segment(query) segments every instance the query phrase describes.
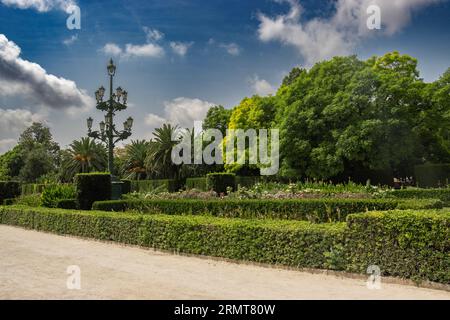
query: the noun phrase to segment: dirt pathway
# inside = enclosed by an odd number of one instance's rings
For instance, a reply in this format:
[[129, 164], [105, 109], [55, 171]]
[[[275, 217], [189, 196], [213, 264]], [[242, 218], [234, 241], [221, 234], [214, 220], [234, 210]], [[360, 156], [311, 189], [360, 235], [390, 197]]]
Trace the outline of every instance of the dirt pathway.
[[[382, 290], [368, 290], [364, 280], [347, 279], [331, 276], [237, 264], [191, 257], [180, 256], [137, 248], [42, 233], [6, 226], [0, 226], [0, 299], [178, 299], [450, 299], [449, 292], [382, 283]], [[79, 266], [81, 273], [81, 290], [71, 290], [67, 289], [67, 267], [73, 265]]]

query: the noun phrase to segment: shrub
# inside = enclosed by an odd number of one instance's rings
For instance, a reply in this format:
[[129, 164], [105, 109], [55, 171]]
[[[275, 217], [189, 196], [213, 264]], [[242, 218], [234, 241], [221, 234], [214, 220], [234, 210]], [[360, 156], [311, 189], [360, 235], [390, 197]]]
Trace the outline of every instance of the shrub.
[[450, 164], [427, 164], [415, 166], [415, 176], [418, 186], [424, 188], [428, 188], [445, 187], [449, 185], [450, 177]]
[[450, 188], [434, 189], [427, 189], [407, 188], [409, 189], [393, 190], [388, 193], [389, 197], [397, 198], [402, 199], [439, 199], [444, 202], [444, 205], [450, 205]]
[[374, 212], [348, 216], [348, 227], [346, 233], [346, 253], [348, 260], [347, 271], [364, 273], [369, 265], [376, 265], [380, 267], [383, 275], [417, 279], [423, 279], [450, 284], [450, 212], [438, 211], [389, 211], [387, 212]]
[[[405, 207], [415, 208], [420, 207], [417, 201], [405, 201], [378, 199], [362, 199], [358, 200], [352, 199], [318, 199], [296, 200], [207, 200], [202, 201], [186, 199], [179, 199], [175, 200], [137, 200], [96, 202], [93, 206], [93, 210], [110, 211], [118, 212], [132, 210], [142, 213], [156, 214], [159, 213], [171, 215], [208, 215], [220, 217], [235, 218], [264, 218], [298, 220], [307, 220], [311, 222], [326, 222], [345, 221], [346, 216], [351, 213], [363, 212], [367, 210], [386, 210], [395, 209], [401, 204]], [[418, 201], [428, 206], [431, 202], [427, 202]]]
[[235, 174], [227, 173], [209, 173], [207, 176], [207, 188], [208, 190], [212, 190], [219, 194], [225, 194], [228, 192], [228, 188], [231, 187], [233, 191], [236, 189], [236, 179]]
[[16, 198], [15, 202], [17, 205], [21, 205], [31, 207], [40, 207], [42, 203], [41, 195], [39, 194], [35, 194], [31, 195], [23, 195], [17, 198]]
[[74, 210], [79, 209], [79, 207], [77, 199], [62, 199], [57, 201], [56, 208], [63, 209], [69, 209]]
[[199, 177], [201, 178], [187, 178], [186, 181], [186, 189], [190, 190], [191, 189], [195, 189], [203, 191], [208, 191], [207, 184], [207, 178], [203, 177]]
[[10, 199], [18, 197], [20, 194], [20, 184], [19, 182], [9, 181], [0, 181], [0, 204], [1, 202], [2, 204], [5, 199]]
[[221, 257], [225, 258], [308, 268], [323, 268], [327, 260], [327, 253], [335, 247], [342, 245], [345, 223], [316, 225], [302, 221], [288, 221], [227, 219], [208, 217], [154, 215], [150, 216], [127, 214], [120, 215], [102, 212], [81, 212], [58, 209], [13, 207], [0, 207], [0, 223], [19, 226], [64, 235], [70, 235], [118, 242], [186, 253]]
[[91, 173], [87, 174], [77, 174], [75, 178], [77, 189], [77, 200], [81, 210], [90, 210], [94, 202], [97, 201], [107, 200], [111, 199], [111, 175], [108, 173]]
[[140, 193], [161, 192], [174, 192], [178, 191], [179, 187], [179, 183], [175, 180], [171, 179], [166, 179], [162, 180], [135, 180], [131, 181], [131, 191]]
[[41, 196], [42, 202], [41, 200], [42, 206], [50, 208], [57, 208], [58, 201], [65, 199], [71, 199], [76, 197], [76, 190], [74, 185], [52, 185], [52, 186], [45, 188]]

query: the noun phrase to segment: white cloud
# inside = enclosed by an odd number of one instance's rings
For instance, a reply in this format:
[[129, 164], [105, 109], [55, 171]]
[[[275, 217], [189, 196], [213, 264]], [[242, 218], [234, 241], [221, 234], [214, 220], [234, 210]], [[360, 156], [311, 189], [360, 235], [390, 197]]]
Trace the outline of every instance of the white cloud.
[[276, 92], [276, 88], [272, 86], [269, 82], [263, 79], [259, 79], [259, 78], [256, 74], [249, 82], [254, 92], [255, 93], [261, 96], [266, 96], [270, 94], [274, 94]]
[[89, 109], [93, 104], [93, 98], [89, 97], [85, 91], [78, 88], [75, 82], [48, 73], [38, 64], [20, 58], [21, 50], [15, 43], [7, 39], [6, 35], [0, 34], [0, 86], [2, 89], [0, 96], [12, 95], [16, 95], [21, 98], [28, 100], [39, 106], [47, 107], [66, 110], [73, 109]]
[[124, 58], [125, 57], [151, 57], [158, 58], [164, 56], [165, 53], [163, 48], [160, 46], [155, 44], [149, 43], [148, 44], [138, 45], [127, 44], [123, 53]]
[[159, 127], [164, 123], [170, 123], [174, 125], [178, 125], [183, 128], [192, 128], [195, 121], [203, 121], [209, 109], [216, 104], [198, 99], [193, 99], [182, 97], [181, 97], [168, 101], [164, 102], [164, 117], [149, 113], [145, 119], [146, 124], [153, 129]]
[[170, 45], [174, 53], [175, 53], [180, 56], [185, 56], [190, 48], [193, 44], [193, 42], [184, 42], [186, 43], [180, 42], [171, 42]]
[[1, 3], [5, 5], [21, 9], [34, 9], [40, 12], [47, 12], [51, 10], [57, 9], [62, 10], [67, 12], [71, 6], [76, 5], [76, 1], [72, 0], [1, 0]]
[[100, 50], [107, 55], [117, 56], [121, 55], [123, 51], [122, 50], [117, 44], [113, 43], [108, 43]]
[[164, 118], [154, 114], [148, 114], [145, 118], [145, 124], [151, 127], [152, 128], [156, 128], [161, 127], [164, 123], [169, 122]]
[[231, 43], [227, 44], [223, 43], [219, 45], [219, 47], [224, 48], [227, 52], [229, 54], [233, 56], [239, 56], [241, 52], [241, 48], [235, 43]]
[[141, 45], [126, 44], [124, 50], [118, 45], [114, 43], [107, 43], [100, 51], [107, 55], [117, 56], [123, 58], [143, 57], [158, 58], [163, 57], [165, 54], [164, 48], [158, 45], [150, 43]]
[[143, 27], [144, 32], [146, 33], [147, 41], [148, 42], [158, 41], [164, 38], [165, 34], [156, 29], [152, 29], [148, 27]]
[[[294, 46], [305, 59], [307, 64], [311, 65], [318, 61], [330, 58], [336, 55], [348, 55], [362, 39], [378, 34], [384, 34], [391, 35], [401, 30], [410, 22], [412, 13], [422, 8], [445, 0], [337, 0], [334, 4], [334, 13], [329, 19], [315, 18], [305, 22], [301, 18], [303, 9], [298, 0], [273, 0], [279, 3], [288, 2], [291, 10], [287, 13], [273, 17], [262, 14], [258, 15], [259, 22], [258, 35], [260, 40], [265, 42], [278, 41], [286, 45]], [[366, 10], [372, 4], [378, 5], [381, 10], [382, 31], [378, 32], [367, 28], [366, 23], [369, 16]]]
[[73, 35], [70, 37], [64, 40], [63, 39], [63, 44], [67, 46], [70, 46], [71, 45], [78, 40], [78, 33], [77, 35]]

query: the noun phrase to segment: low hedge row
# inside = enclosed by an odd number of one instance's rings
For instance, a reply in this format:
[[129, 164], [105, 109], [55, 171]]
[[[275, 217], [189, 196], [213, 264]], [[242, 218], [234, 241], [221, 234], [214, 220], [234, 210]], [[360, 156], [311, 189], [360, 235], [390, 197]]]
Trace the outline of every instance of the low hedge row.
[[317, 225], [302, 221], [244, 220], [194, 216], [140, 215], [126, 214], [120, 215], [103, 212], [81, 212], [58, 209], [16, 207], [0, 207], [0, 223], [65, 235], [71, 235], [168, 250], [175, 250], [185, 253], [220, 257], [226, 258], [307, 268], [326, 268], [329, 264], [328, 254], [333, 251], [334, 247], [342, 245], [345, 223]]
[[364, 273], [369, 265], [376, 265], [380, 268], [383, 275], [416, 279], [426, 279], [432, 281], [450, 284], [450, 211], [445, 212], [441, 211], [398, 211], [374, 212], [356, 215], [349, 215], [347, 219], [348, 227], [346, 231], [345, 253], [347, 264], [346, 269], [351, 272]]
[[423, 189], [409, 188], [411, 189], [392, 190], [389, 194], [391, 197], [403, 199], [439, 199], [444, 202], [445, 205], [450, 205], [450, 188]]
[[68, 210], [11, 206], [0, 208], [0, 223], [66, 235], [71, 235], [143, 246], [186, 253], [204, 255], [305, 268], [323, 268], [365, 273], [369, 265], [377, 265], [384, 276], [394, 276], [419, 280], [429, 280], [450, 285], [450, 211], [405, 211], [373, 212], [349, 215], [347, 223], [317, 224], [301, 221], [231, 219], [200, 216], [185, 216], [118, 214], [97, 211], [83, 212]]
[[292, 200], [206, 200], [178, 199], [176, 200], [134, 200], [102, 201], [93, 203], [92, 210], [121, 212], [128, 211], [136, 211], [147, 214], [190, 215], [206, 215], [231, 218], [264, 218], [298, 220], [307, 220], [311, 222], [326, 222], [345, 221], [346, 216], [351, 213], [363, 212], [367, 210], [391, 210], [399, 207], [406, 208], [438, 208], [443, 206], [439, 200], [408, 200], [362, 199], [314, 199]]

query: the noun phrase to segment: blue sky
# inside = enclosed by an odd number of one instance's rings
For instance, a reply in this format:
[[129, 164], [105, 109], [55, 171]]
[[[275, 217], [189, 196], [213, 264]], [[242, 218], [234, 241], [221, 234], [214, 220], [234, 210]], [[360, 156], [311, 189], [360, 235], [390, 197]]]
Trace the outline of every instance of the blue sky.
[[[340, 54], [357, 54], [363, 58], [396, 50], [418, 58], [421, 75], [427, 81], [435, 81], [450, 65], [450, 0], [354, 0], [350, 1], [272, 0], [198, 0], [118, 1], [52, 0], [0, 0], [0, 127], [0, 153], [13, 146], [20, 131], [34, 120], [45, 121], [51, 128], [56, 140], [65, 146], [85, 133], [85, 119], [91, 114], [98, 122], [102, 115], [93, 108], [93, 93], [101, 85], [107, 85], [105, 65], [112, 55], [118, 66], [115, 87], [120, 85], [129, 91], [130, 108], [119, 116], [119, 121], [131, 115], [135, 118], [134, 138], [150, 138], [153, 128], [165, 121], [177, 122], [187, 126], [194, 120], [201, 120], [210, 104], [221, 104], [228, 108], [235, 106], [245, 96], [274, 93], [284, 77], [294, 66], [309, 66], [318, 61]], [[376, 2], [381, 8], [382, 30], [369, 30], [364, 26], [367, 19], [366, 6]], [[70, 30], [66, 28], [67, 6], [75, 4], [81, 9], [81, 30]]]

